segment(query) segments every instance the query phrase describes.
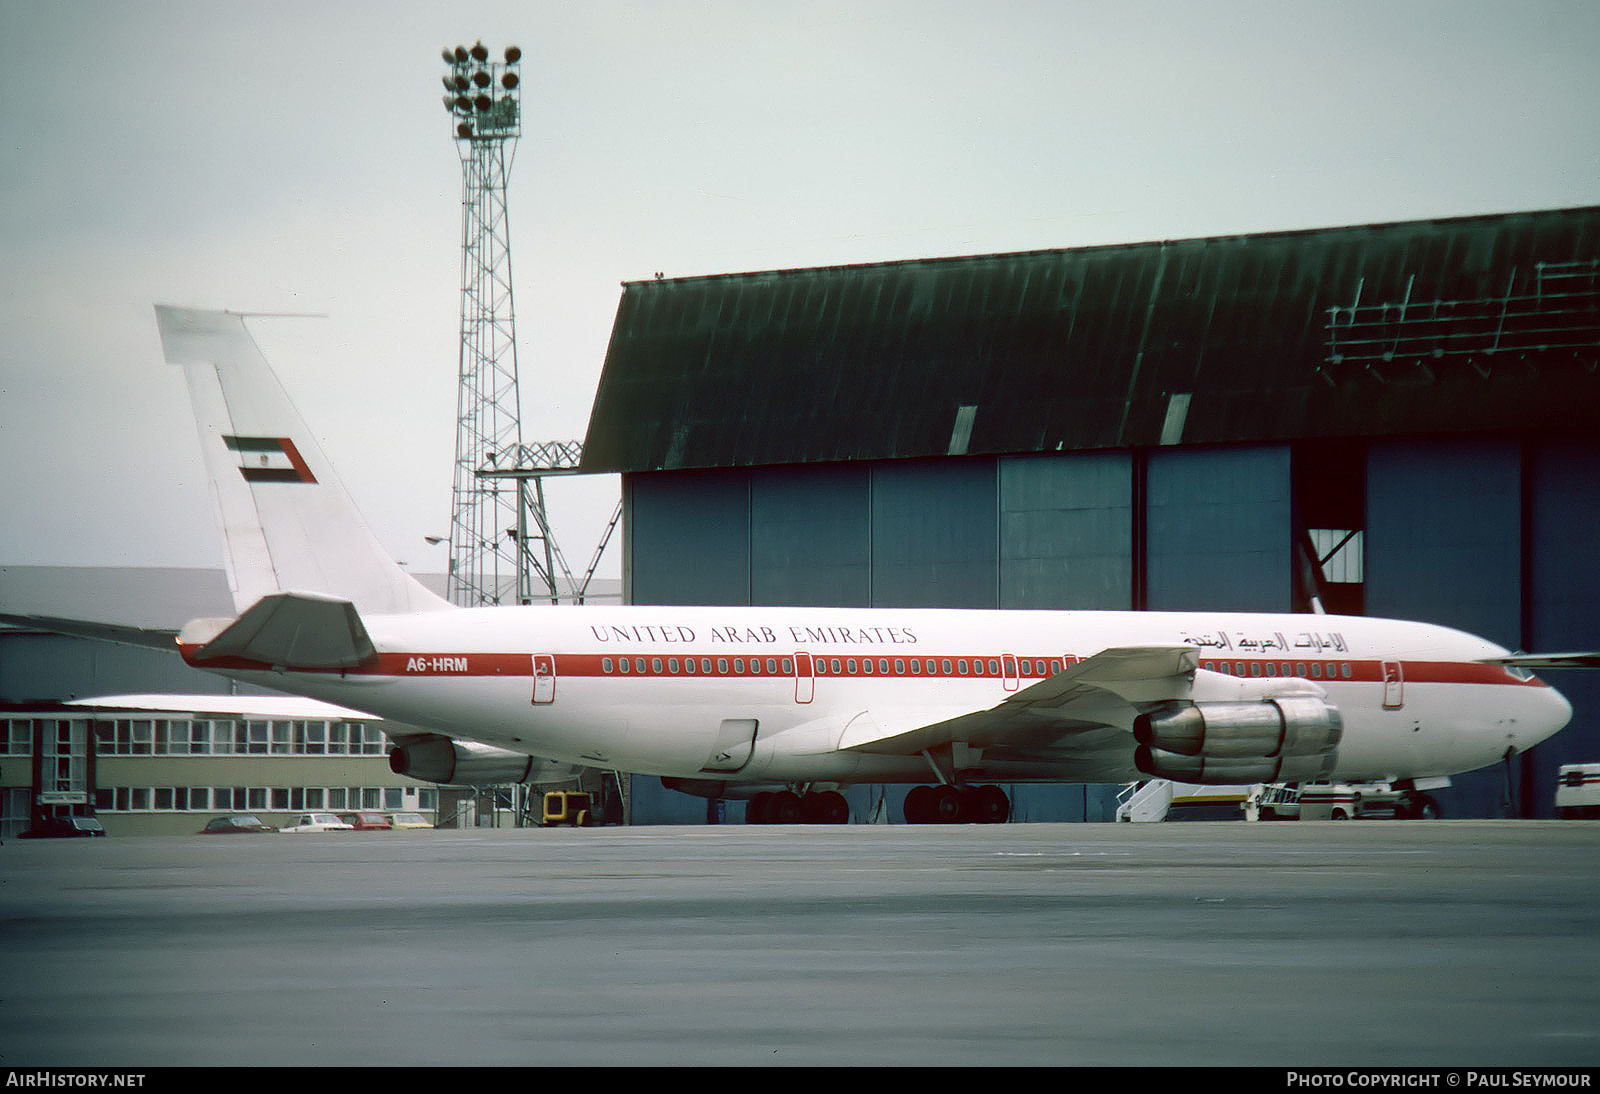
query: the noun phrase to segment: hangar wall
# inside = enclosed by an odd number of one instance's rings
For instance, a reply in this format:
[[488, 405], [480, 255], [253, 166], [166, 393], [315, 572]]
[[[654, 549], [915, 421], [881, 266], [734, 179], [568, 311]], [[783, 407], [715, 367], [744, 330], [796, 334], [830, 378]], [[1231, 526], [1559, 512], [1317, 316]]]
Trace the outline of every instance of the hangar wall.
[[[1291, 579], [1289, 447], [1266, 445], [1148, 452], [1101, 452], [652, 473], [624, 477], [626, 597], [633, 604], [721, 604], [901, 607], [1104, 609], [1152, 608], [1289, 610]], [[1017, 820], [1110, 820], [1115, 812], [1115, 787], [1021, 785], [1010, 788]], [[635, 779], [635, 822], [698, 820], [705, 808]], [[880, 794], [894, 817], [908, 787], [859, 787], [848, 792], [855, 816], [868, 815]], [[1139, 541], [1148, 541], [1147, 564], [1137, 565]]]
[[[1369, 615], [1414, 619], [1453, 626], [1512, 648], [1521, 648], [1522, 529], [1521, 450], [1513, 440], [1449, 440], [1377, 441], [1369, 448], [1367, 466], [1367, 523], [1366, 605]], [[1506, 771], [1488, 770], [1456, 777], [1452, 792], [1455, 802], [1447, 815], [1497, 816], [1506, 790]]]
[[1091, 452], [1082, 454], [1014, 457], [1000, 460], [1000, 607], [1108, 610], [1124, 609], [1134, 602], [1133, 557], [1133, 460], [1128, 452]]
[[[625, 572], [630, 603], [1293, 611], [1306, 608], [1296, 591], [1295, 537], [1325, 502], [1308, 494], [1337, 469], [1303, 466], [1326, 457], [1321, 447], [1274, 444], [666, 472], [625, 476]], [[1514, 649], [1594, 648], [1600, 610], [1600, 576], [1591, 560], [1600, 535], [1600, 443], [1575, 439], [1457, 438], [1372, 441], [1357, 449], [1364, 478], [1365, 614], [1438, 622], [1476, 633]], [[1578, 708], [1573, 726], [1505, 770], [1469, 773], [1439, 795], [1447, 816], [1502, 816], [1509, 807], [1525, 815], [1550, 816], [1557, 766], [1600, 756], [1600, 680], [1568, 672], [1554, 681]], [[1013, 790], [1017, 820], [1110, 819], [1115, 809], [1114, 787], [1017, 786]], [[698, 820], [705, 807], [659, 790], [636, 790], [635, 819]], [[883, 793], [894, 816], [905, 788], [853, 788], [852, 809], [862, 817]]]
[[205, 695], [228, 694], [230, 682], [220, 677], [194, 669], [170, 653], [73, 637], [0, 629], [0, 702], [19, 705], [117, 694], [174, 693]]
[[868, 606], [871, 602], [871, 473], [867, 467], [854, 465], [826, 465], [810, 468], [775, 468], [750, 479], [749, 508], [751, 547], [750, 603], [807, 606]]
[[1148, 454], [1147, 541], [1145, 552], [1148, 592], [1145, 603], [1132, 606], [1166, 610], [1291, 611], [1291, 566], [1290, 449], [1285, 445], [1154, 450]]
[[985, 608], [1290, 610], [1290, 447], [1270, 445], [1126, 452], [900, 461], [630, 475], [624, 479], [626, 595], [630, 603]]

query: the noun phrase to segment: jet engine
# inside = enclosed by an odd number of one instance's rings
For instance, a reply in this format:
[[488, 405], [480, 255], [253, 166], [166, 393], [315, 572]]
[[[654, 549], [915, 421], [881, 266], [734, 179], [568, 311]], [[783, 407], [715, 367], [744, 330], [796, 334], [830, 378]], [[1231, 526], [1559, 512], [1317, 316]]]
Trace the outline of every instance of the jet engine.
[[1137, 716], [1132, 729], [1139, 746], [1135, 754], [1136, 767], [1147, 775], [1182, 782], [1213, 785], [1265, 782], [1304, 782], [1324, 778], [1333, 771], [1343, 730], [1339, 710], [1319, 697], [1284, 697], [1255, 702], [1173, 702]]
[[436, 734], [404, 738], [395, 745], [389, 756], [391, 772], [428, 782], [461, 785], [502, 785], [527, 781], [533, 776], [537, 761], [533, 757], [475, 742], [456, 740]]

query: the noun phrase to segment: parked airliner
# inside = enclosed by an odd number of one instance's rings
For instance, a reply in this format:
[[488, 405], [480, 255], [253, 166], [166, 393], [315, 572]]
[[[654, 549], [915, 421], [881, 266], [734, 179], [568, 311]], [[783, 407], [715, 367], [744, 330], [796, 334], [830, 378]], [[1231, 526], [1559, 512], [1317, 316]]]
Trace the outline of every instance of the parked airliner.
[[167, 361], [184, 367], [222, 530], [237, 618], [194, 620], [177, 637], [182, 656], [193, 666], [417, 727], [397, 737], [391, 766], [422, 779], [488, 782], [521, 777], [530, 757], [660, 776], [673, 788], [708, 797], [749, 798], [751, 820], [845, 822], [849, 813], [840, 788], [855, 783], [917, 783], [907, 800], [908, 821], [1004, 821], [1011, 805], [999, 782], [1121, 782], [1156, 777], [1201, 784], [1384, 780], [1404, 786], [1485, 766], [1544, 741], [1568, 722], [1571, 706], [1500, 646], [1455, 630], [1421, 623], [1312, 614], [679, 607], [454, 607], [425, 589], [382, 552], [238, 315], [161, 306], [156, 314]]

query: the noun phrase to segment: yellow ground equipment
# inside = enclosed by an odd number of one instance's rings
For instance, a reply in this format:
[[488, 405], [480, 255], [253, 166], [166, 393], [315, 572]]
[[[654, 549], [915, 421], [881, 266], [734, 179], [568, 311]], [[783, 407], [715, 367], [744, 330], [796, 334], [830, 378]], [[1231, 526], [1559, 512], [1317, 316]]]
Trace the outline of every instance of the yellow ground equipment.
[[589, 793], [580, 791], [551, 791], [544, 795], [542, 826], [588, 826], [593, 823], [591, 797]]

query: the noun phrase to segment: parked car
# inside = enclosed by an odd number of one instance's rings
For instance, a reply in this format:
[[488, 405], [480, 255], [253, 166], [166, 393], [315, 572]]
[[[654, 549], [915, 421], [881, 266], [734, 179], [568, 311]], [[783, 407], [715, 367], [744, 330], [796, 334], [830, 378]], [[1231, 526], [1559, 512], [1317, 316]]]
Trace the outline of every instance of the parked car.
[[422, 813], [412, 812], [390, 813], [389, 818], [393, 829], [431, 829], [435, 826], [425, 818]]
[[106, 833], [99, 821], [92, 817], [72, 816], [46, 818], [40, 824], [21, 833], [19, 837], [24, 839], [43, 838], [105, 837]]
[[226, 834], [275, 833], [277, 829], [264, 823], [253, 814], [232, 814], [214, 818], [201, 830], [200, 834]]
[[298, 814], [293, 824], [279, 829], [281, 833], [308, 833], [334, 831], [351, 831], [353, 826], [333, 814], [324, 812]]
[[392, 825], [389, 819], [383, 813], [369, 812], [347, 812], [339, 815], [340, 819], [356, 830], [390, 830]]

